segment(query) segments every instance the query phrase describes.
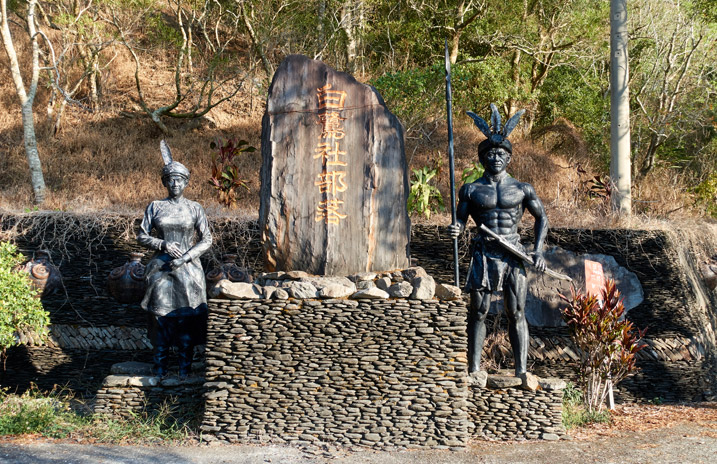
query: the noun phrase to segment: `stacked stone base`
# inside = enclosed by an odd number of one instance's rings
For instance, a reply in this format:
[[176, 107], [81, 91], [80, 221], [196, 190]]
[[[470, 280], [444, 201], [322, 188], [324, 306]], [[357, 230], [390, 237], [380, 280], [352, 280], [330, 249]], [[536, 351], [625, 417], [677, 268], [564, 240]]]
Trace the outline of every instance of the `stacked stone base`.
[[556, 383], [542, 382], [537, 392], [496, 385], [489, 376], [487, 389], [470, 386], [466, 371], [466, 310], [464, 301], [408, 300], [338, 300], [211, 300], [208, 327], [205, 415], [201, 427], [203, 439], [225, 443], [265, 440], [281, 442], [324, 442], [385, 448], [400, 446], [420, 448], [464, 448], [472, 438], [507, 439], [555, 439], [565, 435], [561, 425], [562, 393]]
[[203, 440], [224, 443], [261, 441], [341, 444], [384, 448], [401, 447], [462, 449], [472, 439], [558, 439], [565, 435], [562, 425], [562, 381], [533, 379], [524, 381], [504, 372], [481, 377], [483, 384], [467, 376], [466, 306], [462, 299], [448, 301], [403, 299], [383, 300], [273, 300], [211, 300], [203, 373], [182, 381], [175, 376], [163, 379], [148, 375], [149, 364], [127, 363], [115, 365], [98, 393], [95, 412], [115, 416], [151, 413], [169, 400], [174, 406], [204, 411], [200, 428]]
[[[416, 393], [380, 402], [365, 400], [362, 408], [341, 404], [298, 404], [292, 409], [298, 416], [292, 420], [278, 419], [280, 415], [290, 411], [274, 410], [266, 406], [252, 406], [253, 412], [266, 420], [237, 421], [231, 432], [216, 425], [208, 425], [206, 419], [202, 428], [205, 440], [232, 443], [269, 439], [274, 442], [292, 442], [309, 443], [326, 442], [382, 448], [390, 446], [405, 446], [431, 448], [458, 448], [466, 446], [469, 438], [492, 440], [558, 440], [566, 436], [562, 423], [562, 387], [526, 391], [520, 387], [498, 388], [469, 386], [465, 406], [469, 420], [456, 419], [426, 399], [436, 387], [417, 389]], [[116, 418], [150, 415], [168, 406], [176, 413], [198, 414], [205, 402], [210, 406], [226, 405], [229, 400], [228, 393], [205, 393], [207, 388], [226, 387], [212, 382], [205, 384], [203, 376], [183, 380], [175, 378], [160, 379], [152, 376], [112, 375], [105, 378], [105, 384], [97, 395], [94, 412]], [[437, 431], [417, 423], [429, 418], [436, 423], [437, 428], [467, 431], [451, 442], [441, 442], [431, 435]], [[330, 427], [323, 428], [302, 423], [299, 415], [304, 415], [307, 422], [315, 422], [318, 416], [335, 423]], [[362, 409], [386, 416], [377, 424], [375, 419], [362, 417]], [[302, 429], [302, 434], [286, 435], [287, 428]], [[230, 403], [250, 408], [240, 397]], [[401, 406], [404, 412], [397, 417], [390, 417]], [[465, 396], [454, 389], [451, 394], [460, 397]], [[230, 412], [219, 421], [226, 424]]]
[[326, 442], [377, 447], [405, 446], [450, 448], [465, 446], [468, 438], [467, 387], [465, 376], [465, 303], [461, 300], [439, 302], [435, 300], [211, 300], [206, 351], [206, 408], [201, 428], [203, 437], [229, 443], [265, 438], [279, 441]]
[[140, 371], [132, 373], [118, 373], [106, 377], [101, 388], [97, 392], [94, 408], [95, 413], [117, 418], [123, 418], [134, 416], [152, 415], [161, 410], [169, 410], [175, 418], [182, 416], [195, 416], [201, 413], [203, 407], [204, 383], [204, 376], [191, 376], [186, 379], [180, 379], [176, 377], [170, 377], [163, 379], [149, 375], [150, 364], [138, 363], [121, 363], [113, 366], [113, 371], [126, 372], [125, 366], [140, 367]]
[[473, 437], [492, 440], [517, 440], [534, 439], [557, 440], [567, 435], [562, 425], [562, 406], [563, 390], [549, 391], [545, 390], [529, 391], [514, 387], [502, 389], [496, 389], [471, 387], [469, 414], [473, 426], [472, 433]]

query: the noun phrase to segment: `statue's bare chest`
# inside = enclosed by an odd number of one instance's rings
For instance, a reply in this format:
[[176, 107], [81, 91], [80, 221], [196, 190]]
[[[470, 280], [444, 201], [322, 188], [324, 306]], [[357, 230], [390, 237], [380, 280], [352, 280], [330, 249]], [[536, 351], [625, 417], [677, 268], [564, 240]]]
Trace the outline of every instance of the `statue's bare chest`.
[[524, 193], [518, 182], [513, 179], [507, 179], [497, 184], [490, 184], [486, 185], [477, 183], [472, 184], [468, 194], [468, 199], [470, 204], [470, 208], [474, 210], [511, 209], [520, 207], [524, 198]]

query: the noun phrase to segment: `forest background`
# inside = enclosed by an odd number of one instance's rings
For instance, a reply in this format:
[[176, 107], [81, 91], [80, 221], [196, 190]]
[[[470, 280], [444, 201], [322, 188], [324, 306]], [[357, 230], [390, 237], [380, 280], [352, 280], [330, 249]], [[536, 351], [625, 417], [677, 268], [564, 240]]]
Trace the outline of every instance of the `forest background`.
[[[164, 196], [160, 180], [159, 140], [166, 138], [176, 158], [193, 172], [187, 196], [203, 203], [211, 215], [255, 215], [258, 210], [261, 120], [270, 79], [283, 57], [297, 52], [322, 61], [376, 87], [406, 128], [406, 151], [413, 188], [428, 190], [432, 208], [441, 209], [436, 192], [449, 199], [443, 44], [448, 40], [453, 79], [457, 182], [479, 173], [476, 148], [482, 137], [464, 112], [470, 110], [487, 118], [489, 103], [496, 102], [504, 115], [528, 109], [513, 137], [515, 148], [509, 171], [516, 178], [534, 184], [554, 225], [603, 225], [610, 216], [609, 143], [609, 0], [601, 0], [273, 0], [2, 0], [8, 33], [1, 36], [6, 50], [9, 41], [17, 54], [20, 73], [13, 75], [11, 52], [0, 55], [0, 208], [13, 211], [41, 209], [82, 212], [99, 211], [136, 214], [150, 201]], [[628, 11], [634, 215], [651, 220], [680, 217], [717, 217], [717, 55], [717, 3], [713, 0], [628, 0]], [[22, 113], [18, 76], [28, 94], [33, 90], [33, 50], [37, 53], [36, 95], [30, 106], [45, 193], [43, 203], [36, 207], [38, 189], [32, 190], [27, 154], [27, 111]], [[236, 158], [223, 161], [218, 149], [228, 140], [247, 142], [258, 151], [236, 151]]]

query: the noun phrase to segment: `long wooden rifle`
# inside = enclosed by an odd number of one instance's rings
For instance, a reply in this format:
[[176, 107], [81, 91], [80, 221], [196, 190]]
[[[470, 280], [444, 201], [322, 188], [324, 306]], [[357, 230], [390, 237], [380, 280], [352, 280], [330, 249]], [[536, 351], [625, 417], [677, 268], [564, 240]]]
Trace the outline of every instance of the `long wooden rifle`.
[[[480, 229], [481, 231], [496, 241], [504, 249], [516, 257], [519, 258], [526, 263], [530, 265], [534, 264], [532, 257], [518, 248], [501, 236], [497, 234], [483, 224], [481, 224]], [[546, 268], [542, 272], [549, 276], [562, 280], [572, 281], [572, 278], [564, 274]]]

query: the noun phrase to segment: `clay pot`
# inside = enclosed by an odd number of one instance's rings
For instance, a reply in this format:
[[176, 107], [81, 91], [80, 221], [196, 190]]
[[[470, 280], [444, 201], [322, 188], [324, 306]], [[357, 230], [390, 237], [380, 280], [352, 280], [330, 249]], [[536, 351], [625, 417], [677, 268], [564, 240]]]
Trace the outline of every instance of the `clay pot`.
[[233, 282], [242, 282], [251, 283], [253, 279], [249, 270], [244, 268], [239, 267], [236, 263], [237, 255], [231, 254], [226, 254], [222, 256], [223, 264], [211, 270], [206, 273], [207, 288], [211, 288], [219, 282], [220, 280], [227, 279]]
[[60, 271], [51, 263], [49, 250], [37, 250], [33, 255], [32, 259], [16, 267], [15, 270], [27, 272], [30, 279], [33, 285], [38, 291], [41, 297], [45, 297], [58, 292], [63, 285]]
[[140, 303], [144, 296], [146, 287], [144, 278], [145, 274], [145, 266], [140, 262], [144, 254], [135, 252], [130, 254], [130, 260], [120, 267], [112, 269], [108, 277], [107, 287], [110, 294], [119, 302], [125, 304]]

